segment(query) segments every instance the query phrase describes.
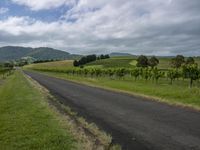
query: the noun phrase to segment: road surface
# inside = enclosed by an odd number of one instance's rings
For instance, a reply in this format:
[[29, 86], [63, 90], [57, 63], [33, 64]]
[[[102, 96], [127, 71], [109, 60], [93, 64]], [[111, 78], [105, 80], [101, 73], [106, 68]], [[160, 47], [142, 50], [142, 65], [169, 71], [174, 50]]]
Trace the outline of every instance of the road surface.
[[181, 108], [141, 98], [136, 97], [129, 95], [92, 87], [80, 84], [65, 80], [55, 78], [37, 73], [29, 72], [24, 72], [27, 74], [49, 90], [54, 95], [64, 104], [69, 106], [80, 115], [84, 117], [89, 121], [95, 122], [99, 127], [109, 133], [113, 136], [114, 142], [122, 144], [124, 150], [200, 150], [200, 112], [188, 109]]

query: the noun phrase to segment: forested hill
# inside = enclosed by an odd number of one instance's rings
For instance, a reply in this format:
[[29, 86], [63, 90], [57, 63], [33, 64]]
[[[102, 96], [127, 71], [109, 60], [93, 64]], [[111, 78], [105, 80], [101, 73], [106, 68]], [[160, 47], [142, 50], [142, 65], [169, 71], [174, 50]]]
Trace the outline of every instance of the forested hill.
[[70, 54], [70, 53], [63, 51], [51, 48], [45, 47], [34, 48], [26, 47], [8, 46], [4, 47], [1, 47], [0, 50], [0, 61], [14, 60], [19, 59], [23, 57], [32, 57], [38, 60], [56, 59], [75, 59], [81, 57], [78, 55]]

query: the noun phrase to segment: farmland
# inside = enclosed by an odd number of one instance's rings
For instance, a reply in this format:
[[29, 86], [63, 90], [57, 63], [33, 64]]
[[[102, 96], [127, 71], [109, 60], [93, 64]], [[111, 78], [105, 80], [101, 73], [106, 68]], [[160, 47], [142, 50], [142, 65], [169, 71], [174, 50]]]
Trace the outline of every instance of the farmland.
[[[199, 99], [200, 97], [199, 82], [195, 81], [193, 84], [193, 88], [189, 88], [189, 79], [183, 79], [179, 77], [173, 79], [173, 85], [170, 84], [170, 75], [169, 78], [166, 72], [162, 74], [159, 73], [160, 71], [142, 70], [143, 74], [139, 75], [136, 81], [134, 74], [134, 72], [132, 76], [130, 71], [135, 70], [136, 59], [132, 57], [114, 57], [112, 58], [103, 60], [99, 60], [86, 64], [83, 69], [74, 68], [71, 63], [71, 65], [68, 64], [72, 62], [65, 61], [64, 63], [67, 65], [63, 65], [63, 62], [54, 62], [52, 64], [46, 63], [33, 65], [25, 67], [26, 69], [30, 69], [38, 71], [53, 76], [82, 83], [87, 84], [94, 86], [98, 86], [109, 89], [119, 91], [125, 92], [131, 94], [142, 96], [157, 100], [166, 102], [171, 104], [175, 104], [194, 107], [198, 109], [200, 108], [200, 103]], [[161, 58], [159, 63], [158, 68], [166, 70], [170, 67], [170, 58]], [[145, 76], [146, 72], [153, 72], [155, 77], [146, 79]], [[62, 63], [62, 68], [59, 68], [59, 63]], [[158, 76], [158, 82], [155, 81]], [[123, 71], [122, 75], [119, 71]], [[104, 73], [98, 73], [99, 71]], [[200, 61], [195, 61], [198, 63]]]

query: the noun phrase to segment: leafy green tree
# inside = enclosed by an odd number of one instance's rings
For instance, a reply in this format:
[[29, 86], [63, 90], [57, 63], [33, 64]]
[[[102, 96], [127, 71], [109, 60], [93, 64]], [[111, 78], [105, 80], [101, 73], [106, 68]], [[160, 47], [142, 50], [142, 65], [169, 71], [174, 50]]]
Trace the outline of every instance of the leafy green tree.
[[194, 58], [192, 57], [188, 57], [186, 61], [186, 64], [194, 64], [195, 62]]
[[170, 80], [170, 84], [172, 84], [175, 79], [179, 77], [179, 74], [177, 69], [170, 69], [169, 71], [168, 69], [167, 76]]
[[151, 76], [151, 70], [148, 68], [143, 68], [141, 73], [143, 80], [144, 78], [147, 82], [148, 78], [149, 80]]
[[174, 68], [179, 68], [185, 63], [185, 59], [184, 56], [180, 55], [177, 55], [176, 57], [171, 60], [171, 66]]
[[138, 68], [134, 68], [136, 69], [132, 69], [131, 72], [131, 77], [132, 75], [135, 79], [136, 81], [139, 77], [140, 73], [140, 69]]
[[137, 61], [137, 62], [136, 66], [139, 67], [148, 67], [148, 58], [146, 56], [142, 55], [138, 57], [136, 61]]
[[198, 65], [196, 64], [187, 64], [189, 65], [184, 65], [183, 68], [183, 73], [185, 77], [190, 79], [190, 81], [189, 86], [192, 87], [193, 85], [193, 81], [197, 80], [198, 78], [199, 80], [199, 76], [200, 72], [198, 68]]
[[155, 79], [156, 83], [158, 83], [159, 78], [163, 77], [164, 76], [164, 72], [158, 70], [157, 66], [156, 68], [153, 68], [152, 71], [152, 76], [154, 81]]
[[74, 60], [73, 64], [75, 67], [79, 66], [79, 62], [76, 60]]
[[118, 76], [120, 78], [124, 77], [126, 72], [125, 68], [120, 68], [116, 70], [116, 76]]
[[159, 60], [154, 56], [152, 56], [148, 61], [148, 65], [153, 68], [154, 67], [158, 65], [159, 64]]
[[109, 69], [108, 68], [107, 73], [110, 78], [114, 76], [115, 72], [113, 69]]

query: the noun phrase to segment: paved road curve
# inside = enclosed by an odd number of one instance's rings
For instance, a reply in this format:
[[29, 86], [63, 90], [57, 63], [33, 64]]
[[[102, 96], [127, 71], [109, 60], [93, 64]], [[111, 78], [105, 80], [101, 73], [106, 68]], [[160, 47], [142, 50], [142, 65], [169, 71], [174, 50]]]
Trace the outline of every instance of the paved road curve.
[[113, 92], [101, 89], [83, 85], [51, 77], [36, 73], [26, 72], [26, 73], [45, 87], [50, 90], [51, 93], [58, 97], [61, 102], [71, 107], [81, 115], [85, 117], [90, 121], [94, 121], [101, 128], [113, 135], [115, 143], [116, 141], [123, 145], [123, 149], [128, 150], [200, 150], [200, 112], [192, 111], [192, 110], [174, 107], [144, 99], [120, 93]]

